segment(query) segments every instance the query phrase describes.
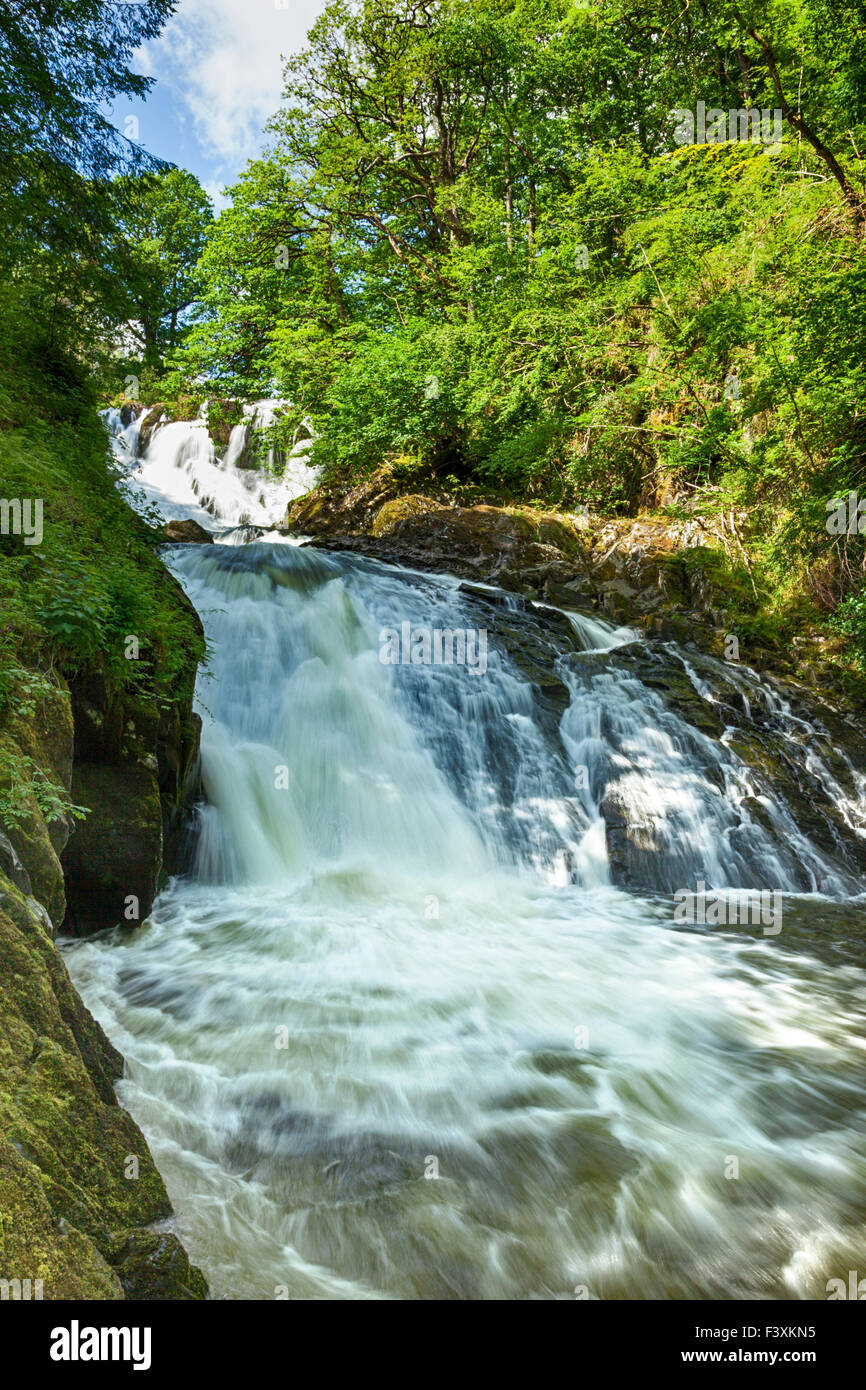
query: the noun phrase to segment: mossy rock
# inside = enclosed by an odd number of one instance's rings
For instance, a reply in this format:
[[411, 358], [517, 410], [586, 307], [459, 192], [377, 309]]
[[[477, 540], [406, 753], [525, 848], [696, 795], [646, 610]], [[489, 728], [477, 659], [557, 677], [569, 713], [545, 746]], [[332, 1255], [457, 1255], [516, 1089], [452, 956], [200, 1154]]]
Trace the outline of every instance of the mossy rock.
[[[57, 928], [63, 922], [65, 911], [65, 886], [60, 860], [54, 846], [50, 827], [46, 824], [33, 793], [20, 784], [15, 789], [16, 815], [14, 824], [10, 818], [5, 825], [5, 833], [29, 879], [32, 893], [45, 908]], [[0, 750], [8, 757], [14, 759], [22, 756], [19, 746], [7, 733], [0, 734]], [[61, 842], [66, 838], [67, 825], [64, 818]]]
[[42, 1280], [42, 1298], [49, 1300], [112, 1300], [124, 1297], [121, 1281], [100, 1252], [93, 1240], [61, 1218], [53, 1211], [37, 1166], [23, 1157], [4, 1136], [0, 1133], [0, 1279], [9, 1281]]
[[199, 1270], [193, 1265], [177, 1237], [171, 1233], [144, 1230], [124, 1233], [113, 1240], [109, 1253], [109, 1259], [119, 1278], [126, 1298], [136, 1300], [162, 1300], [185, 1301], [206, 1299], [209, 1293], [207, 1282]]
[[[171, 1214], [170, 1202], [143, 1135], [129, 1114], [118, 1105], [112, 1087], [122, 1073], [122, 1060], [77, 996], [60, 955], [30, 903], [5, 875], [0, 874], [0, 956], [3, 988], [0, 992], [0, 1280], [42, 1279], [45, 1298], [124, 1298], [123, 1278], [110, 1267], [118, 1255], [118, 1232], [130, 1234]], [[162, 1255], [187, 1291], [164, 1295], [142, 1290], [139, 1297], [202, 1297], [203, 1280], [168, 1243]]]
[[376, 514], [370, 529], [370, 534], [377, 537], [385, 536], [392, 531], [396, 525], [407, 518], [427, 515], [433, 512], [445, 510], [442, 504], [422, 495], [413, 494], [386, 501]]

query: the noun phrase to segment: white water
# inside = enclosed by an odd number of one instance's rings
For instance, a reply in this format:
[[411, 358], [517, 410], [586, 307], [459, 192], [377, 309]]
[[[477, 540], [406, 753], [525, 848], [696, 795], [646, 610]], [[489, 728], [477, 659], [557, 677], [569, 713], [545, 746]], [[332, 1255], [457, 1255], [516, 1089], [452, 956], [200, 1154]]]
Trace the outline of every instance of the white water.
[[[189, 877], [173, 882], [142, 929], [75, 944], [66, 957], [83, 997], [129, 1060], [119, 1095], [143, 1127], [176, 1207], [180, 1233], [219, 1298], [572, 1298], [578, 1284], [598, 1298], [824, 1297], [825, 1282], [861, 1265], [866, 1168], [862, 1139], [866, 989], [859, 909], [788, 896], [784, 930], [771, 940], [752, 928], [674, 931], [668, 882], [837, 891], [846, 871], [821, 859], [780, 805], [767, 808], [775, 836], [738, 808], [750, 777], [734, 755], [680, 722], [656, 693], [605, 664], [634, 637], [588, 618], [572, 622], [584, 653], [568, 656], [561, 636], [550, 640], [549, 668], [559, 664], [571, 696], [564, 709], [545, 708], [514, 657], [514, 624], [533, 625], [516, 601], [487, 605], [442, 576], [434, 579], [344, 556], [263, 543], [174, 548], [170, 562], [204, 618], [214, 656], [200, 687], [204, 791]], [[488, 669], [380, 664], [379, 630], [405, 622], [489, 629]], [[600, 805], [612, 789], [651, 830], [658, 895], [613, 889]], [[575, 765], [589, 767], [589, 787], [575, 787]]]
[[[124, 429], [118, 409], [104, 412], [114, 455], [126, 477], [129, 500], [140, 511], [155, 507], [165, 520], [192, 519], [209, 530], [242, 525], [269, 527], [280, 522], [290, 501], [313, 488], [317, 477], [309, 462], [309, 443], [298, 443], [292, 450], [283, 476], [238, 465], [249, 439], [272, 424], [277, 403], [262, 401], [245, 408], [245, 421], [233, 428], [227, 448], [220, 459], [208, 433], [206, 420], [164, 423], [155, 427], [143, 456], [138, 452], [142, 415]], [[273, 449], [267, 457], [273, 464]]]

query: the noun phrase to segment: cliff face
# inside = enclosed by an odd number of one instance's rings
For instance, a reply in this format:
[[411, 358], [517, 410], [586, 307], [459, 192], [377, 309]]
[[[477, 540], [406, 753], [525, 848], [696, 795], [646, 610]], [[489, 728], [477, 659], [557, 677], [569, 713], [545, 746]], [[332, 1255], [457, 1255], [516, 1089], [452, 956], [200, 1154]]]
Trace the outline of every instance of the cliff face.
[[164, 865], [173, 866], [186, 805], [194, 787], [199, 725], [191, 707], [196, 662], [189, 662], [163, 705], [133, 704], [93, 677], [76, 677], [71, 686], [58, 676], [31, 714], [7, 725], [0, 738], [92, 812], [74, 827], [67, 817], [50, 818], [30, 796], [17, 823], [0, 836], [0, 1206], [0, 1294], [16, 1298], [28, 1279], [44, 1299], [204, 1298], [208, 1287], [173, 1233], [148, 1227], [172, 1214], [169, 1199], [140, 1129], [115, 1098], [113, 1086], [123, 1073], [123, 1060], [78, 998], [53, 939], [57, 928], [82, 932], [141, 920], [148, 914]]
[[[123, 1061], [79, 999], [52, 940], [50, 923], [37, 901], [17, 889], [5, 873], [0, 873], [0, 950], [4, 986], [0, 999], [0, 1280], [13, 1281], [41, 1280], [45, 1299], [205, 1298], [206, 1281], [190, 1264], [175, 1235], [144, 1229], [151, 1223], [172, 1214], [168, 1197], [140, 1129], [114, 1098], [113, 1084], [122, 1075]], [[142, 1255], [149, 1253], [149, 1276], [142, 1278]]]

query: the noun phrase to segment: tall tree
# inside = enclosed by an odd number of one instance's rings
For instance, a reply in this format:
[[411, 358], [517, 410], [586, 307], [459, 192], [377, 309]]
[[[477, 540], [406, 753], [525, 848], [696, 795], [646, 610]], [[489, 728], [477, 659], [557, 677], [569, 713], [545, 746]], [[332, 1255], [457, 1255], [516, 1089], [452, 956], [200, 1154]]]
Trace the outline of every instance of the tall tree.
[[153, 81], [130, 70], [132, 53], [142, 42], [157, 35], [176, 6], [178, 0], [141, 0], [141, 4], [109, 3], [105, 0], [6, 0], [0, 10], [0, 256], [7, 264], [25, 254], [29, 244], [62, 246], [75, 239], [79, 226], [92, 223], [107, 215], [104, 180], [124, 167], [146, 167], [154, 162], [114, 128], [105, 113], [105, 105], [119, 96], [142, 97]]
[[179, 346], [189, 310], [199, 294], [195, 271], [213, 215], [211, 203], [194, 174], [171, 168], [160, 173], [120, 178], [114, 185], [122, 211], [120, 260], [130, 301], [133, 332], [140, 338], [144, 364], [161, 369], [166, 355]]

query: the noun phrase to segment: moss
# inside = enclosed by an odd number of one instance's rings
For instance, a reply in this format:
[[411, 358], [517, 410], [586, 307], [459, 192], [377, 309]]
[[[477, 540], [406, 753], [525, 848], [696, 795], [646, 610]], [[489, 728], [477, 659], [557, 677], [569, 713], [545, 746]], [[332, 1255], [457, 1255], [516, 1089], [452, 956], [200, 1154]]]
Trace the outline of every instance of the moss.
[[386, 501], [376, 514], [370, 528], [370, 534], [377, 537], [385, 536], [400, 522], [409, 517], [422, 516], [434, 511], [442, 510], [442, 504], [422, 495], [411, 494]]
[[[144, 1138], [131, 1116], [118, 1105], [112, 1090], [123, 1062], [78, 998], [53, 943], [25, 896], [0, 874], [0, 958], [3, 962], [3, 990], [0, 994], [0, 1246], [0, 1278], [43, 1278], [46, 1298], [122, 1298], [122, 1282], [108, 1265], [116, 1259], [119, 1236], [171, 1214], [169, 1200]], [[203, 1296], [201, 1275], [189, 1273], [186, 1261], [188, 1296]], [[173, 1269], [186, 1260], [175, 1252]]]
[[208, 1286], [201, 1272], [191, 1264], [185, 1251], [176, 1236], [167, 1232], [147, 1231], [126, 1232], [114, 1239], [108, 1256], [120, 1279], [126, 1298], [187, 1301], [205, 1299], [208, 1295]]
[[42, 1280], [44, 1299], [76, 1299], [97, 1300], [123, 1298], [121, 1281], [90, 1238], [60, 1218], [52, 1209], [37, 1166], [19, 1153], [14, 1145], [0, 1133], [0, 1279]]

